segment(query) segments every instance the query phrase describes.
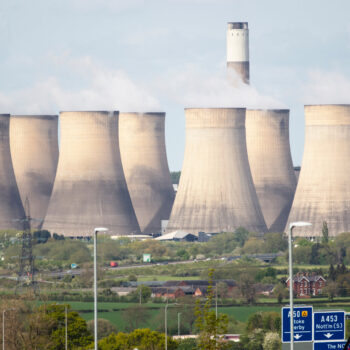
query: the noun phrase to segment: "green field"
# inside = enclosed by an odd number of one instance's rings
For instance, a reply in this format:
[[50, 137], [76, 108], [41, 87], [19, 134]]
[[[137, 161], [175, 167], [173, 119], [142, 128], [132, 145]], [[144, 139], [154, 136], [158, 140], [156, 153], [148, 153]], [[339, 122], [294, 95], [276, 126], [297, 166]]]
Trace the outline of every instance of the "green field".
[[[130, 312], [133, 312], [132, 307], [139, 305], [134, 303], [123, 303], [101, 302], [98, 304], [99, 310], [99, 318], [103, 318], [110, 321], [121, 331], [126, 330], [127, 325], [124, 317], [127, 312], [126, 309], [130, 308]], [[281, 312], [281, 306], [273, 306], [263, 305], [261, 306], [219, 306], [218, 311], [220, 313], [224, 313], [240, 322], [246, 322], [251, 314], [261, 311], [262, 312], [266, 312], [270, 311]], [[152, 329], [159, 330], [160, 326], [164, 321], [164, 304], [160, 303], [148, 303], [145, 305], [147, 308], [147, 320], [139, 325], [142, 327], [148, 327]], [[78, 311], [83, 318], [88, 321], [93, 319], [93, 302], [66, 302], [70, 304], [72, 309]], [[314, 309], [343, 309], [349, 312], [350, 310], [350, 305], [349, 300], [341, 300], [331, 303], [326, 302], [314, 305]], [[170, 328], [172, 323], [176, 324], [176, 315], [177, 313], [176, 306], [169, 304], [168, 315]], [[304, 304], [310, 304], [311, 300], [305, 300]]]

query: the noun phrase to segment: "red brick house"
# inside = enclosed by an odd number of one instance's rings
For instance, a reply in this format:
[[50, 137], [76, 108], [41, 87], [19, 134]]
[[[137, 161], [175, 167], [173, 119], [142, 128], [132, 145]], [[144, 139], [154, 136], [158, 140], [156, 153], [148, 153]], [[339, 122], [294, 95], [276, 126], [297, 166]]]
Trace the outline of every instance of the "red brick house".
[[[298, 273], [293, 279], [293, 290], [297, 297], [303, 298], [307, 298], [311, 296], [316, 296], [323, 293], [321, 292], [326, 285], [326, 281], [324, 277], [320, 275], [305, 273]], [[289, 282], [289, 277], [286, 282], [287, 287], [289, 288], [290, 281]]]

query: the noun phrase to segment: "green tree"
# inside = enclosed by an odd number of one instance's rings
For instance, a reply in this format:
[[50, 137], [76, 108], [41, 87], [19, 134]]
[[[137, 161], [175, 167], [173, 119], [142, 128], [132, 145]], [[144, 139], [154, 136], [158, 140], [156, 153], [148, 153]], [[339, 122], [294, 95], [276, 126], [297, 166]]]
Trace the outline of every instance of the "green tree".
[[147, 321], [147, 320], [149, 316], [149, 310], [148, 308], [143, 306], [144, 305], [136, 305], [125, 309], [122, 313], [123, 319], [125, 320], [126, 324], [126, 330], [129, 331], [133, 331], [138, 328]]
[[[64, 348], [65, 342], [65, 305], [60, 305], [52, 304], [39, 307], [39, 312], [42, 312], [47, 323], [49, 326], [50, 338], [53, 343], [52, 346], [45, 348], [51, 350], [60, 350]], [[68, 331], [68, 348], [73, 349], [77, 349], [91, 345], [93, 339], [92, 335], [88, 329], [86, 321], [80, 317], [78, 313], [74, 311], [69, 311], [67, 315]], [[70, 309], [69, 305], [67, 309]]]
[[256, 300], [257, 294], [256, 296], [256, 291], [253, 277], [250, 275], [246, 274], [242, 274], [238, 285], [239, 288], [242, 296], [248, 304], [254, 304]]
[[[98, 318], [98, 335], [100, 339], [108, 336], [112, 333], [117, 333], [117, 330], [114, 324], [113, 324], [108, 320], [100, 318]], [[87, 327], [91, 333], [92, 335], [94, 331], [94, 320], [91, 320], [87, 322]]]
[[[163, 350], [165, 346], [165, 335], [161, 333], [147, 329], [136, 329], [136, 330], [128, 334], [120, 332], [121, 333], [115, 334], [113, 333], [107, 337], [99, 341], [99, 350], [132, 350], [136, 348], [140, 350]], [[167, 346], [169, 350], [177, 350], [177, 342], [172, 339], [168, 337], [167, 342]]]
[[285, 285], [284, 283], [280, 283], [276, 285], [274, 289], [274, 294], [277, 298], [279, 304], [280, 302], [280, 304], [284, 301], [282, 300], [288, 297], [288, 290]]
[[282, 347], [281, 346], [280, 334], [273, 332], [270, 332], [266, 333], [263, 344], [263, 349], [266, 350], [278, 350]]
[[209, 284], [207, 290], [207, 294], [206, 299], [204, 305], [201, 305], [199, 298], [196, 307], [196, 311], [195, 313], [197, 317], [195, 324], [199, 331], [198, 342], [198, 347], [203, 350], [225, 349], [225, 343], [222, 342], [222, 336], [219, 335], [227, 333], [228, 323], [228, 317], [224, 314], [219, 314], [216, 318], [216, 313], [212, 309], [214, 297], [213, 278], [214, 270], [210, 268], [208, 275], [208, 280]]
[[322, 243], [327, 244], [329, 240], [329, 233], [328, 226], [326, 221], [323, 221], [322, 230]]

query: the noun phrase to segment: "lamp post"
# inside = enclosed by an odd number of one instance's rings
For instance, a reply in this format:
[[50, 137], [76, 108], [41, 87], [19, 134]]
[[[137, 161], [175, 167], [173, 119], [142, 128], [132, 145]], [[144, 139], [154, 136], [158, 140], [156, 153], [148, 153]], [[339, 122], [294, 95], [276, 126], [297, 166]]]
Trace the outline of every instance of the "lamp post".
[[106, 228], [101, 227], [99, 228], [95, 228], [94, 231], [94, 350], [98, 350], [98, 332], [97, 303], [97, 236], [98, 232], [105, 232], [109, 230]]
[[[165, 318], [164, 322], [165, 330], [165, 350], [167, 350], [167, 310], [169, 305], [167, 300], [167, 302], [165, 306]], [[179, 303], [175, 303], [171, 305], [177, 306], [178, 304]]]
[[292, 259], [292, 232], [294, 227], [299, 227], [310, 226], [313, 224], [306, 222], [292, 222], [294, 223], [290, 223], [289, 228], [288, 242], [289, 252], [289, 278], [290, 286], [289, 284], [290, 317], [290, 350], [294, 350], [294, 329], [293, 308], [293, 280]]
[[65, 305], [65, 350], [68, 350], [68, 314], [67, 305]]
[[16, 309], [4, 309], [2, 313], [2, 350], [5, 350], [5, 315], [6, 311], [12, 311]]
[[178, 336], [180, 336], [180, 320], [181, 314], [179, 311], [178, 316]]

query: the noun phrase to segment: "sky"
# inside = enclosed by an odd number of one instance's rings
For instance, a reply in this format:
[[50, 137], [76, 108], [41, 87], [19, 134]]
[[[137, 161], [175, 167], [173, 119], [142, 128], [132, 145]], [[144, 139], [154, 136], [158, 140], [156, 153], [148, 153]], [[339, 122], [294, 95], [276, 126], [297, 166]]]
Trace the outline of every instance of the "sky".
[[[0, 8], [0, 113], [25, 114], [56, 114], [63, 110], [166, 111], [166, 142], [169, 166], [172, 171], [181, 170], [185, 144], [185, 122], [184, 107], [225, 107], [290, 108], [290, 138], [293, 161], [296, 166], [301, 164], [304, 144], [304, 104], [350, 103], [350, 1], [342, 0], [126, 0], [1, 0]], [[251, 86], [240, 85], [232, 89], [226, 83], [226, 22], [249, 22]]]

